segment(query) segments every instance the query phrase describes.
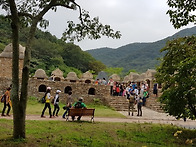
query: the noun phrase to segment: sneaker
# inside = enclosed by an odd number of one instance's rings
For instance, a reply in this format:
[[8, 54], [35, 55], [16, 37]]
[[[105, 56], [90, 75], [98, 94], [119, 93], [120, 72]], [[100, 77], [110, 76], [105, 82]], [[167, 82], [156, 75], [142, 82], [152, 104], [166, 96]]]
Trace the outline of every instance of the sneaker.
[[54, 118], [54, 116], [50, 116], [50, 118]]
[[41, 116], [43, 118], [47, 118], [45, 116]]
[[5, 115], [10, 117], [10, 115], [9, 114]]
[[1, 116], [7, 116], [3, 114], [2, 114]]

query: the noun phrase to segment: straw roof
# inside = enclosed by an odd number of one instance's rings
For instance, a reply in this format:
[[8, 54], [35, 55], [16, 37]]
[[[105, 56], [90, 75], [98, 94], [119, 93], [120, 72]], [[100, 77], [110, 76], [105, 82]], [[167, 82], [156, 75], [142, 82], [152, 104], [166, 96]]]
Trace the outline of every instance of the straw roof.
[[82, 79], [86, 79], [84, 80], [89, 79], [93, 79], [93, 77], [92, 73], [91, 73], [88, 71], [84, 73], [83, 72]]
[[145, 74], [146, 76], [145, 77], [146, 81], [147, 79], [152, 80], [155, 78], [155, 74], [157, 73], [156, 70], [152, 69], [148, 69]]
[[34, 76], [32, 77], [39, 78], [48, 78], [48, 77], [43, 69], [37, 69]]
[[137, 80], [136, 81], [136, 82], [140, 82], [145, 81], [146, 74], [145, 73], [141, 73], [143, 74], [140, 74]]
[[130, 79], [129, 75], [128, 75], [124, 77], [123, 82], [127, 83], [131, 80]]
[[[12, 43], [9, 44], [5, 47], [3, 51], [0, 55], [0, 57], [8, 58], [12, 58], [13, 52], [13, 50]], [[19, 59], [24, 59], [24, 55], [25, 47], [24, 47], [21, 45], [19, 45]]]
[[64, 79], [71, 80], [79, 80], [79, 79], [76, 74], [75, 72], [70, 72], [66, 75], [68, 76]]
[[116, 75], [118, 74], [114, 74], [109, 77], [113, 79], [113, 81], [120, 81], [120, 76]]
[[56, 77], [64, 78], [63, 77], [63, 72], [58, 68], [51, 73], [51, 74], [55, 76]]

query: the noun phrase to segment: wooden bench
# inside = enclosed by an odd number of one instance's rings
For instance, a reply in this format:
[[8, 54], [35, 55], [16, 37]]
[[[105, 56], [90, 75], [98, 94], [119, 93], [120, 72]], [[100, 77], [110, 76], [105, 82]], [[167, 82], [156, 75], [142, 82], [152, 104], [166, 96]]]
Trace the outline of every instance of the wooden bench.
[[71, 116], [91, 116], [91, 121], [94, 122], [94, 115], [95, 109], [87, 109], [75, 108], [71, 108], [68, 112], [68, 114], [66, 116], [66, 121], [68, 121], [70, 115]]

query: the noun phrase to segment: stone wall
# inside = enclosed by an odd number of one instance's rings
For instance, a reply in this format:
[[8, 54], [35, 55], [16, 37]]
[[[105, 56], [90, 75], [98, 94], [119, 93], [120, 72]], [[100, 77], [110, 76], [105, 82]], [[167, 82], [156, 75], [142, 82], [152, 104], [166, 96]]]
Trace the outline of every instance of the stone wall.
[[9, 78], [0, 77], [0, 95], [2, 95], [11, 84], [12, 82], [13, 81]]
[[[9, 58], [0, 57], [0, 71], [1, 69], [0, 73], [0, 77], [2, 77], [11, 78], [12, 76], [12, 60], [13, 59]], [[19, 70], [20, 68], [19, 73], [19, 77], [22, 77], [22, 70], [23, 64], [23, 60], [19, 60]]]
[[[110, 95], [110, 87], [108, 86], [102, 85], [98, 85], [80, 82], [76, 82], [60, 81], [55, 81], [36, 79], [30, 79], [29, 82], [29, 96], [34, 96], [41, 99], [43, 96], [45, 92], [41, 92], [39, 88], [41, 87], [39, 86], [46, 87], [51, 87], [52, 89], [52, 94], [54, 97], [56, 90], [60, 90], [62, 91], [60, 95], [62, 102], [65, 102], [67, 95], [68, 89], [70, 89], [72, 91], [73, 95], [72, 95], [75, 100], [81, 96], [83, 97], [86, 103], [94, 102], [93, 101], [94, 98], [100, 99], [100, 101], [105, 102], [105, 98]], [[90, 95], [89, 93], [90, 91]]]
[[[101, 85], [97, 85], [88, 83], [80, 82], [58, 81], [43, 80], [39, 79], [35, 79], [31, 78], [29, 81], [29, 86], [28, 95], [31, 96], [38, 97], [36, 98], [40, 99], [44, 96], [45, 90], [44, 91], [43, 87], [48, 87], [48, 86], [52, 88], [52, 96], [56, 96], [55, 95], [56, 90], [60, 90], [62, 91], [60, 95], [61, 100], [64, 104], [65, 102], [67, 97], [67, 93], [70, 88], [71, 88], [73, 94], [72, 96], [77, 102], [77, 97], [78, 99], [81, 95], [84, 99], [85, 103], [92, 103], [94, 100], [94, 98], [98, 99], [104, 103], [106, 103], [106, 100], [107, 98], [110, 94], [110, 86]], [[6, 89], [11, 83], [11, 79], [7, 78], [0, 77], [1, 82], [0, 85], [1, 94], [3, 94], [4, 93]]]

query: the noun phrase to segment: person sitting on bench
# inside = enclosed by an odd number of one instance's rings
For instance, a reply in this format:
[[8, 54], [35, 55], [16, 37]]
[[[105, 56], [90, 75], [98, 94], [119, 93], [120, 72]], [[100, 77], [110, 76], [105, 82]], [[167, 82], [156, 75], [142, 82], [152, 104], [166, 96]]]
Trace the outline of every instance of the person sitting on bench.
[[[78, 102], [75, 102], [73, 106], [73, 108], [77, 109], [80, 108], [87, 109], [86, 105], [83, 103], [83, 98], [81, 97], [80, 96]], [[78, 116], [77, 120], [79, 121], [81, 118], [81, 116]], [[76, 116], [72, 116], [72, 121], [74, 121], [75, 117]]]

